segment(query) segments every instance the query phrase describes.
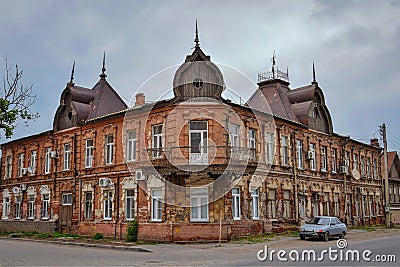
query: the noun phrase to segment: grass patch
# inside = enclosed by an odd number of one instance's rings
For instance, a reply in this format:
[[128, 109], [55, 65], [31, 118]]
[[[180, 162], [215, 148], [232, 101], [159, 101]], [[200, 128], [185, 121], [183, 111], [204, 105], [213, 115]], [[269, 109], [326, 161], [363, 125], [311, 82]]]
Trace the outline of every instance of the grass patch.
[[103, 234], [99, 233], [97, 233], [91, 238], [94, 240], [99, 240], [104, 238]]
[[297, 231], [288, 231], [281, 233], [277, 234], [273, 233], [268, 233], [263, 235], [259, 235], [246, 237], [242, 237], [231, 241], [232, 243], [243, 244], [249, 244], [264, 243], [272, 240], [278, 237], [291, 237], [298, 238], [299, 236], [299, 232]]

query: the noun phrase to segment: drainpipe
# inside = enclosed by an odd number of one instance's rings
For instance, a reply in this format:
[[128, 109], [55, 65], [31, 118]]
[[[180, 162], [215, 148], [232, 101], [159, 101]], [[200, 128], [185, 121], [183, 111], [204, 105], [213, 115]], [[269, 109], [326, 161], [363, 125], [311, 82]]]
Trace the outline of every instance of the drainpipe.
[[294, 197], [295, 215], [295, 219], [297, 225], [299, 222], [299, 214], [298, 195], [298, 186], [297, 167], [297, 163], [296, 144], [296, 132], [295, 130], [292, 134], [292, 147], [293, 161], [292, 159], [293, 165], [294, 185]]
[[115, 219], [114, 234], [114, 238], [118, 237], [117, 236], [117, 226], [119, 219], [119, 210], [120, 190], [119, 191], [120, 177], [118, 173], [117, 178], [116, 196], [116, 215]]

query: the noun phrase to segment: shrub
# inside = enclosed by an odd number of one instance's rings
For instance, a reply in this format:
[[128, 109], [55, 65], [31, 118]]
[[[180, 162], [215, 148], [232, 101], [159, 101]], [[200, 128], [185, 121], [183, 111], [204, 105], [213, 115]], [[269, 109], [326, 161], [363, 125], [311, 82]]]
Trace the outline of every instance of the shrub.
[[133, 242], [137, 241], [137, 237], [139, 224], [136, 218], [132, 221], [128, 222], [126, 230], [127, 231], [126, 240], [128, 242]]
[[103, 239], [103, 234], [99, 233], [96, 233], [92, 239], [95, 240]]

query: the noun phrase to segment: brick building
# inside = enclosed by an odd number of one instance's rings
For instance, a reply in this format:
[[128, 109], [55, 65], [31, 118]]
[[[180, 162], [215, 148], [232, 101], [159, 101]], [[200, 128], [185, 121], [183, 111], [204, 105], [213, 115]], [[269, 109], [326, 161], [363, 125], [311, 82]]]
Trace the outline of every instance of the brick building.
[[225, 82], [221, 71], [201, 49], [196, 35], [194, 51], [176, 71], [173, 82], [174, 97], [151, 104], [146, 103], [144, 94], [137, 94], [135, 106], [128, 108], [106, 79], [104, 62], [99, 82], [91, 89], [76, 86], [72, 78], [62, 93], [60, 103], [54, 118], [52, 130], [2, 144], [1, 211], [0, 230], [62, 231], [90, 235], [100, 232], [107, 236], [124, 237], [127, 222], [137, 217], [139, 224], [139, 239], [164, 241], [217, 240], [220, 235], [223, 240], [275, 231], [298, 224], [313, 215], [335, 215], [347, 221], [349, 225], [378, 224], [383, 221], [382, 184], [380, 166], [381, 152], [377, 139], [365, 144], [334, 133], [331, 118], [325, 103], [323, 92], [314, 78], [312, 84], [299, 88], [291, 89], [286, 75], [273, 66], [273, 72], [259, 75], [259, 87], [246, 104], [238, 104], [223, 97]]
[[389, 190], [389, 195], [390, 213], [391, 223], [398, 225], [400, 224], [400, 162], [399, 157], [396, 151], [388, 152], [388, 168]]

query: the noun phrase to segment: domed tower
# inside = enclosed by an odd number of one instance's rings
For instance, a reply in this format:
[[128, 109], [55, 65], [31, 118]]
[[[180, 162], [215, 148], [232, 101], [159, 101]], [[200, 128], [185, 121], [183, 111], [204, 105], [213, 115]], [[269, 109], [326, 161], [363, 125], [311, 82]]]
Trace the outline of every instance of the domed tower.
[[203, 52], [200, 47], [198, 35], [197, 20], [196, 22], [196, 30], [195, 45], [193, 53], [187, 56], [184, 63], [179, 67], [175, 74], [173, 82], [173, 89], [175, 97], [175, 101], [180, 101], [193, 100], [207, 98], [222, 100], [221, 95], [225, 87], [222, 73], [216, 65], [210, 61], [210, 57]]

